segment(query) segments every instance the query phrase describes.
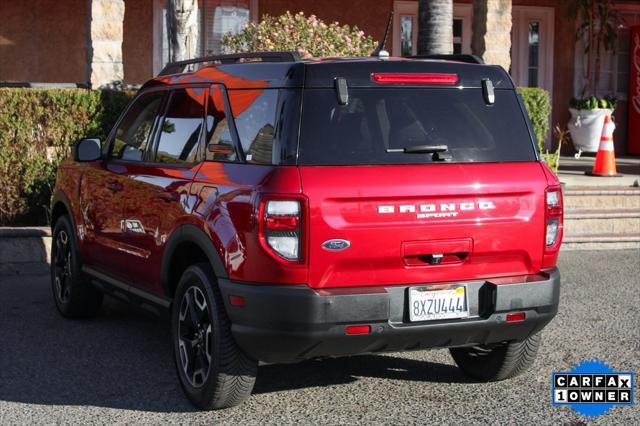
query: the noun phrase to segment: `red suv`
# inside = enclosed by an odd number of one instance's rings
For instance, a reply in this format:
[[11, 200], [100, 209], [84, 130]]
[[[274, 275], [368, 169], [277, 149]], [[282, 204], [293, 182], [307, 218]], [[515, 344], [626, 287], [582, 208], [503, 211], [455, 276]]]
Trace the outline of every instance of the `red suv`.
[[482, 381], [506, 379], [521, 372], [533, 363], [542, 329], [557, 313], [560, 279], [556, 264], [562, 237], [562, 193], [557, 177], [538, 159], [531, 125], [510, 77], [501, 67], [480, 64], [464, 57], [431, 59], [371, 58], [300, 60], [295, 54], [274, 52], [211, 57], [171, 64], [156, 78], [145, 84], [126, 109], [106, 140], [84, 139], [73, 147], [73, 159], [60, 166], [53, 202], [52, 285], [56, 306], [65, 317], [91, 316], [99, 310], [104, 292], [157, 311], [169, 308], [177, 373], [189, 400], [202, 409], [230, 407], [250, 396], [259, 362], [288, 363], [306, 359], [446, 347], [465, 374]]

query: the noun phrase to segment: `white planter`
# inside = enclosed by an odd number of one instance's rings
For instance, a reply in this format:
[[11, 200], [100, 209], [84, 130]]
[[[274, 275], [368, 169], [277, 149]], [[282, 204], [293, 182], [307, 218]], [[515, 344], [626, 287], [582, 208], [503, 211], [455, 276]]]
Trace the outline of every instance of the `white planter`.
[[578, 152], [575, 157], [579, 158], [582, 152], [597, 152], [598, 150], [604, 122], [604, 117], [613, 113], [613, 110], [609, 109], [576, 110], [570, 107], [571, 118], [568, 126], [573, 144], [575, 148]]

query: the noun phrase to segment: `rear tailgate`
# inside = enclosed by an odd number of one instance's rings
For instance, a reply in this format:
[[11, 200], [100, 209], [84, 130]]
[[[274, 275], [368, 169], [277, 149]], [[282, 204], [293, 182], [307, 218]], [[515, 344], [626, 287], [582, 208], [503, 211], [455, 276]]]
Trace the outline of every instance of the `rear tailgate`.
[[[309, 198], [310, 218], [309, 255], [309, 285], [314, 288], [383, 285], [453, 281], [538, 273], [542, 263], [545, 229], [545, 195], [546, 179], [538, 162], [533, 161], [512, 163], [350, 166], [300, 166], [303, 193]], [[326, 249], [323, 243], [335, 239], [348, 240], [350, 247], [339, 250]]]

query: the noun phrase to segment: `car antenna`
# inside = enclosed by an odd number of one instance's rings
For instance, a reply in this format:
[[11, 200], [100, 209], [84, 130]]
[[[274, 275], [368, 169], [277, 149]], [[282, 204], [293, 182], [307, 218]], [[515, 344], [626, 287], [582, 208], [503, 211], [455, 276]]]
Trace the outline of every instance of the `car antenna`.
[[389, 15], [387, 24], [383, 38], [379, 43], [376, 49], [372, 52], [371, 56], [376, 57], [389, 57], [389, 53], [384, 49], [388, 35], [393, 19], [394, 12], [392, 8]]

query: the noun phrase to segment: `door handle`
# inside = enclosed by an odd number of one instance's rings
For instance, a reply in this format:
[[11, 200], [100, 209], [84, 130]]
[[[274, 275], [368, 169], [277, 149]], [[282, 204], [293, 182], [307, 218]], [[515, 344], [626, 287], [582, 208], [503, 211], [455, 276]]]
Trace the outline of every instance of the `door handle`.
[[107, 188], [111, 191], [113, 192], [117, 192], [122, 191], [124, 187], [123, 184], [122, 184], [118, 182], [111, 182], [107, 184]]
[[179, 194], [175, 191], [162, 191], [157, 193], [157, 197], [162, 200], [166, 202], [175, 202], [179, 201]]

